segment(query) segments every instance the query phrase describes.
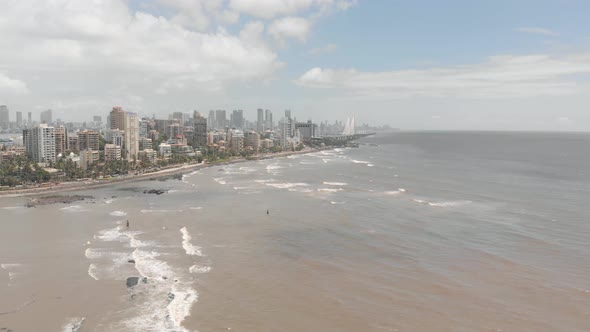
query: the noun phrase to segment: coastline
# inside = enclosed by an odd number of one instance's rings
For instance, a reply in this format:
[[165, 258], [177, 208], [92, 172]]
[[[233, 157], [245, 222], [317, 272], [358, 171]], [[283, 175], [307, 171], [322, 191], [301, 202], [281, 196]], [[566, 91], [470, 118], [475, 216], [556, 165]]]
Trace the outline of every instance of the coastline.
[[119, 184], [149, 180], [154, 180], [174, 176], [185, 174], [198, 170], [211, 167], [241, 163], [253, 161], [281, 158], [293, 155], [308, 154], [331, 149], [333, 148], [315, 149], [309, 148], [299, 151], [292, 151], [261, 155], [253, 159], [248, 159], [240, 157], [217, 163], [209, 163], [205, 162], [193, 164], [185, 164], [155, 172], [135, 175], [127, 175], [114, 178], [98, 180], [74, 181], [63, 182], [47, 187], [41, 187], [17, 189], [11, 189], [0, 191], [0, 199], [4, 197], [17, 197], [41, 195], [100, 188]]

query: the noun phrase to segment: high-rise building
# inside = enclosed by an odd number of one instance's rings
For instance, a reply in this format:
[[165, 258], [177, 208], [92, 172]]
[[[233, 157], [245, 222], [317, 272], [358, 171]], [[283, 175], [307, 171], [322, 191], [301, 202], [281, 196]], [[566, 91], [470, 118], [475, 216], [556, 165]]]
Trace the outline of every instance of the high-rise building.
[[105, 140], [110, 143], [120, 146], [121, 148], [124, 146], [125, 142], [125, 134], [123, 130], [115, 129], [113, 130], [107, 130]]
[[28, 125], [32, 125], [32, 112], [28, 112], [28, 119], [27, 123]]
[[23, 130], [23, 143], [26, 149], [27, 155], [34, 161], [40, 163], [54, 163], [56, 160], [55, 133], [55, 129], [45, 124], [40, 125], [29, 129]]
[[174, 123], [167, 126], [166, 132], [168, 139], [174, 139], [178, 137], [179, 135], [183, 135], [183, 126], [182, 126], [178, 123]]
[[100, 116], [93, 116], [93, 120], [94, 122], [98, 122], [102, 123], [102, 117]]
[[211, 110], [209, 111], [208, 124], [207, 122], [208, 128], [212, 129], [216, 127], [215, 111]]
[[256, 127], [258, 132], [264, 132], [264, 113], [263, 109], [259, 108], [258, 110], [257, 108], [257, 127]]
[[51, 124], [53, 122], [52, 111], [53, 110], [49, 109], [40, 113], [40, 119], [41, 123], [47, 124]]
[[232, 115], [232, 121], [231, 125], [233, 128], [242, 129], [244, 126], [243, 110], [233, 110]]
[[124, 130], [125, 120], [125, 114], [126, 112], [120, 107], [113, 107], [113, 108], [109, 115], [109, 128], [111, 129], [115, 129]]
[[193, 118], [194, 126], [193, 143], [193, 147], [196, 148], [203, 147], [207, 146], [207, 119], [203, 117], [203, 116], [200, 112], [194, 111]]
[[106, 161], [111, 161], [120, 160], [121, 158], [121, 146], [113, 144], [105, 144], [104, 151], [105, 162]]
[[84, 170], [85, 170], [91, 165], [99, 161], [99, 151], [95, 150], [81, 150], [80, 153], [80, 168]]
[[183, 122], [184, 124], [183, 113], [181, 112], [173, 112], [172, 116], [172, 120], [175, 120], [182, 124]]
[[244, 146], [244, 133], [240, 130], [230, 130], [231, 136], [232, 137], [227, 140], [231, 143], [231, 149], [233, 153], [238, 154], [243, 150]]
[[60, 126], [55, 128], [55, 138], [56, 154], [64, 154], [68, 149], [69, 143], [68, 139], [67, 130], [64, 126]]
[[149, 120], [147, 119], [141, 119], [139, 123], [139, 137], [146, 137], [148, 136], [149, 128]]
[[22, 127], [23, 123], [22, 117], [22, 113], [21, 111], [17, 111], [16, 114], [16, 124], [18, 128]]
[[226, 127], [227, 125], [226, 111], [224, 110], [216, 110], [215, 114], [216, 121], [216, 125], [217, 129], [221, 129]]
[[69, 136], [68, 139], [68, 147], [71, 151], [76, 152], [80, 151], [79, 150], [79, 140], [78, 136]]
[[124, 131], [124, 143], [122, 147], [125, 159], [130, 160], [136, 158], [139, 150], [139, 120], [136, 113], [126, 112], [120, 107], [114, 107], [110, 113], [110, 129], [112, 130], [116, 129]]
[[265, 125], [266, 129], [271, 130], [271, 132], [274, 128], [273, 127], [273, 118], [272, 113], [270, 110], [266, 109], [265, 112]]
[[301, 137], [303, 141], [307, 142], [311, 140], [311, 138], [316, 137], [317, 125], [313, 123], [310, 119], [308, 122], [297, 122], [295, 126], [295, 131], [299, 130]]
[[286, 148], [288, 148], [290, 144], [291, 136], [292, 138], [291, 131], [291, 125], [292, 119], [290, 118], [285, 117], [281, 119], [280, 124], [280, 139], [281, 147]]
[[5, 105], [0, 105], [0, 128], [3, 129], [9, 129], [9, 124], [10, 126], [9, 119], [9, 111], [7, 106]]
[[285, 110], [285, 117], [287, 118], [291, 118], [291, 110]]
[[255, 131], [251, 131], [244, 134], [246, 135], [245, 140], [245, 146], [251, 148], [252, 148], [253, 151], [258, 152], [258, 151], [260, 147], [260, 134]]
[[152, 139], [145, 137], [140, 137], [139, 142], [139, 150], [141, 151], [154, 148], [153, 147], [153, 143]]
[[86, 130], [78, 132], [79, 144], [79, 151], [86, 150], [92, 150], [99, 151], [99, 139], [100, 135], [98, 131], [94, 130]]
[[137, 158], [137, 154], [139, 151], [139, 121], [138, 117], [136, 113], [126, 112], [124, 127], [125, 137], [125, 142], [124, 146], [126, 159], [131, 160]]

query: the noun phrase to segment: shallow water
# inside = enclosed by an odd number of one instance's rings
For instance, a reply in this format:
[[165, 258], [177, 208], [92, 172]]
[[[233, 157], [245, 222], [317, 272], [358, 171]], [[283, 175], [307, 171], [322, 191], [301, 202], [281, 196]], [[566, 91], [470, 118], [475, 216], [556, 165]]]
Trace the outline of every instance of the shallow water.
[[[96, 199], [72, 204], [23, 208], [26, 199], [2, 198], [0, 204], [0, 326], [20, 331], [70, 331], [80, 325], [82, 331], [299, 331], [303, 330], [326, 331], [590, 331], [590, 226], [586, 221], [590, 211], [590, 135], [583, 134], [422, 132], [375, 136], [362, 141], [371, 145], [205, 169], [184, 176], [182, 180], [140, 182], [84, 192]], [[145, 188], [170, 190], [162, 196], [142, 194]], [[127, 277], [140, 277], [138, 285], [128, 289], [126, 285]]]

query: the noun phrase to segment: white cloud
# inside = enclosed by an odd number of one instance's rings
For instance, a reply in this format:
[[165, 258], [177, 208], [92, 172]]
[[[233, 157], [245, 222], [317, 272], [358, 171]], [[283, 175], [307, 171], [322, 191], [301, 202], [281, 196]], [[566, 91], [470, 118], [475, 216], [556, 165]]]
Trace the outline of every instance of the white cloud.
[[327, 45], [320, 47], [314, 48], [310, 50], [305, 54], [309, 55], [320, 55], [324, 54], [331, 53], [337, 50], [337, 45], [335, 44], [327, 44]]
[[[46, 100], [74, 98], [100, 99], [109, 100], [130, 95], [151, 95], [154, 91], [172, 93], [179, 90], [189, 93], [201, 91], [218, 91], [235, 82], [269, 80], [282, 65], [273, 49], [260, 38], [260, 26], [247, 25], [243, 34], [233, 35], [221, 29], [216, 32], [201, 32], [186, 28], [187, 21], [179, 25], [180, 15], [170, 19], [139, 12], [133, 14], [122, 0], [87, 1], [67, 0], [29, 0], [13, 2], [11, 6], [5, 6], [0, 13], [0, 69], [31, 82], [30, 90], [39, 98], [45, 96]], [[221, 10], [223, 1], [200, 1], [162, 0], [180, 7], [200, 3], [201, 9], [207, 13]], [[9, 88], [15, 91], [27, 91], [25, 83], [0, 75], [0, 90]]]
[[281, 16], [289, 16], [304, 12], [314, 8], [322, 12], [326, 12], [332, 10], [346, 10], [356, 4], [357, 0], [230, 0], [229, 7], [234, 10], [257, 18], [270, 19]]
[[5, 95], [21, 94], [25, 94], [29, 92], [27, 85], [22, 81], [15, 79], [9, 77], [0, 73], [0, 96]]
[[296, 39], [302, 42], [306, 41], [311, 29], [311, 22], [305, 18], [299, 17], [286, 17], [273, 21], [269, 27], [268, 32], [274, 39], [278, 41], [283, 42], [290, 38]]
[[565, 56], [533, 55], [523, 56], [495, 56], [480, 64], [454, 66], [419, 70], [406, 70], [383, 72], [363, 72], [352, 69], [330, 69], [314, 68], [303, 74], [295, 83], [302, 86], [314, 88], [324, 88], [344, 90], [366, 98], [387, 99], [422, 96], [433, 97], [497, 98], [568, 95], [590, 91], [590, 85], [582, 80], [577, 80], [574, 75], [590, 75], [590, 53]]
[[517, 31], [526, 33], [537, 34], [554, 37], [555, 36], [559, 36], [559, 33], [552, 30], [538, 27], [521, 27], [517, 29]]

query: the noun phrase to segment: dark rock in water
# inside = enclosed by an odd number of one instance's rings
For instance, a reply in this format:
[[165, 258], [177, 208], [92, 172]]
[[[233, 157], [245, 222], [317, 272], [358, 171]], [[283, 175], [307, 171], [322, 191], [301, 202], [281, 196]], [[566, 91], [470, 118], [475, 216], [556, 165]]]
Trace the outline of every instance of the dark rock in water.
[[131, 297], [132, 300], [136, 298], [137, 295], [136, 294], [132, 294]]
[[136, 263], [134, 259], [130, 259], [129, 261], [128, 259], [128, 263], [135, 264]]
[[172, 176], [174, 177], [173, 178], [177, 180], [182, 180], [183, 176], [182, 174], [176, 174]]
[[173, 293], [168, 293], [168, 300], [170, 301], [174, 300], [175, 296], [175, 294]]
[[52, 195], [50, 196], [43, 196], [31, 199], [25, 206], [30, 208], [38, 206], [56, 204], [70, 204], [78, 201], [82, 201], [87, 200], [95, 198], [91, 196], [75, 195], [68, 196], [64, 195]]
[[225, 170], [222, 168], [221, 168], [217, 171], [222, 172]]
[[164, 280], [167, 280], [169, 278], [165, 276], [162, 276], [163, 281]]
[[128, 277], [126, 281], [126, 284], [128, 288], [130, 288], [136, 286], [139, 282], [139, 277]]
[[146, 190], [142, 193], [146, 194], [150, 194], [161, 195], [168, 192], [166, 191], [168, 190], [154, 189], [149, 189], [151, 190]]
[[149, 283], [148, 282], [148, 278], [147, 277], [143, 277], [145, 278], [142, 278], [142, 282], [145, 284]]

